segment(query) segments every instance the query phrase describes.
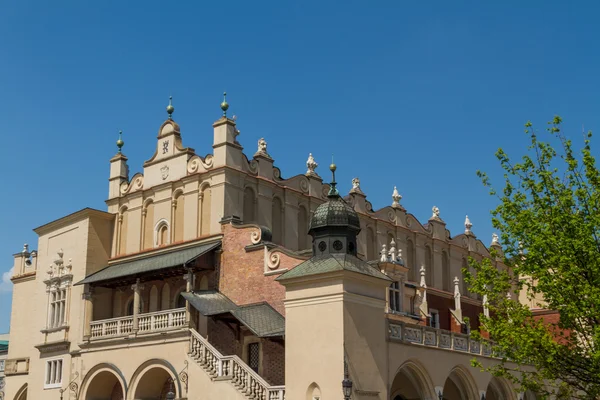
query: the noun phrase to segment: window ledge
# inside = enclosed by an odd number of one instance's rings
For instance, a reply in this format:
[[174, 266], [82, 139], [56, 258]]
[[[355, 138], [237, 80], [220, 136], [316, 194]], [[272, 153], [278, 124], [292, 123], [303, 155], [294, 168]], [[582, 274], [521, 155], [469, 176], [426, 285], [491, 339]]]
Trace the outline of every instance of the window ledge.
[[45, 334], [50, 333], [57, 332], [63, 330], [69, 331], [69, 325], [65, 324], [58, 327], [46, 328], [41, 330], [40, 332]]

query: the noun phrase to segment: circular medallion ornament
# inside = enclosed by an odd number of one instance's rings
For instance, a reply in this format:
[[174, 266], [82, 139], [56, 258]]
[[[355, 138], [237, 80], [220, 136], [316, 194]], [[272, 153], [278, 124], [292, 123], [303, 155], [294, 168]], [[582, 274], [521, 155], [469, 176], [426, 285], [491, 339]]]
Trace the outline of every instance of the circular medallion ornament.
[[327, 244], [323, 241], [321, 241], [318, 246], [319, 250], [322, 252], [324, 252], [326, 250], [327, 246]]
[[339, 251], [341, 251], [343, 247], [343, 245], [341, 241], [337, 240], [335, 242], [334, 240], [333, 246], [334, 250]]

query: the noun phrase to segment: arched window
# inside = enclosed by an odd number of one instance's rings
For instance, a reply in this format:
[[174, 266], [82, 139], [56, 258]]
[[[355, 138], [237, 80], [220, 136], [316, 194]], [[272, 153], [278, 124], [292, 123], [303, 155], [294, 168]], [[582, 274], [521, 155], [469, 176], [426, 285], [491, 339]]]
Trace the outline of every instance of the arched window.
[[150, 312], [154, 312], [158, 311], [158, 290], [156, 286], [157, 285], [153, 285], [150, 291], [149, 303], [149, 307], [148, 311]]
[[274, 243], [281, 244], [283, 243], [283, 208], [281, 200], [277, 197], [274, 197], [272, 203], [272, 238]]
[[127, 207], [123, 207], [118, 216], [118, 238], [119, 236], [117, 254], [119, 255], [126, 254], [127, 250], [126, 245], [127, 247], [127, 236], [128, 216]]
[[153, 230], [154, 226], [154, 204], [152, 200], [149, 200], [146, 204], [142, 211], [143, 221], [143, 230], [142, 249], [150, 249], [154, 247], [154, 234]]
[[161, 310], [166, 310], [171, 308], [170, 299], [170, 287], [169, 283], [165, 282], [161, 292]]
[[408, 268], [408, 280], [413, 282], [418, 281], [420, 278], [418, 274], [418, 267], [416, 263], [415, 256], [415, 250], [413, 241], [407, 238], [406, 247], [406, 259], [405, 261]]
[[243, 221], [247, 224], [256, 222], [255, 209], [255, 201], [256, 203], [254, 191], [251, 187], [246, 187], [244, 191], [243, 216]]
[[464, 296], [469, 297], [468, 285], [466, 281], [464, 273], [462, 271], [464, 269], [468, 269], [468, 262], [466, 258], [462, 258], [461, 278], [462, 276], [462, 291], [461, 295]]
[[450, 273], [449, 270], [449, 259], [448, 254], [446, 251], [442, 251], [442, 286], [443, 284], [442, 289], [446, 291], [451, 291]]
[[367, 256], [367, 261], [369, 261], [376, 260], [375, 247], [375, 237], [373, 229], [371, 227], [367, 228], [366, 236]]
[[169, 226], [166, 220], [162, 220], [157, 224], [155, 234], [155, 245], [158, 246], [163, 246], [169, 244]]
[[205, 186], [201, 193], [199, 197], [200, 207], [200, 235], [206, 235], [210, 234], [211, 222], [211, 189], [209, 186]]
[[173, 224], [174, 222], [173, 231], [173, 242], [179, 242], [183, 241], [184, 235], [184, 202], [185, 198], [181, 192], [177, 197], [173, 199]]
[[307, 211], [305, 207], [301, 205], [299, 208], [298, 217], [298, 250], [303, 250], [309, 247], [308, 244], [308, 215]]
[[176, 308], [182, 308], [186, 306], [186, 301], [184, 297], [182, 295], [183, 292], [180, 292], [176, 300]]
[[426, 245], [425, 248], [425, 268], [426, 272], [425, 276], [426, 280], [426, 283], [428, 287], [433, 287], [433, 276], [434, 276], [433, 272], [432, 251], [430, 246]]
[[[126, 309], [127, 314], [125, 314], [129, 316], [133, 315], [134, 300], [133, 297], [128, 301]], [[138, 313], [142, 313], [143, 307], [143, 303], [141, 298], [140, 300], [138, 312]]]

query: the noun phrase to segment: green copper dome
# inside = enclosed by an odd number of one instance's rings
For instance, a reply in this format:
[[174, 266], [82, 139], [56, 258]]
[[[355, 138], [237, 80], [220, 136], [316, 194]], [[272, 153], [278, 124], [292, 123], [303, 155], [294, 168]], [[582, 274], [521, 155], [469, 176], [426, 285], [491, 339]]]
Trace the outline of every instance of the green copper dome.
[[346, 227], [352, 230], [360, 231], [360, 221], [358, 216], [354, 209], [349, 205], [338, 195], [329, 196], [329, 200], [325, 203], [321, 204], [315, 211], [311, 220], [310, 225], [309, 233], [313, 232], [316, 229], [330, 227]]

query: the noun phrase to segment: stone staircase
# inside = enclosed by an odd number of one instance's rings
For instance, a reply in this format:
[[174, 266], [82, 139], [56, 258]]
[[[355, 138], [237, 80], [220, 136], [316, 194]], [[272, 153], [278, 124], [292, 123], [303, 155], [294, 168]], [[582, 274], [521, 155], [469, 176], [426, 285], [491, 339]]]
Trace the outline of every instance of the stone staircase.
[[189, 357], [203, 369], [210, 376], [212, 380], [229, 380], [232, 385], [241, 393], [251, 400], [285, 400], [285, 386], [271, 386], [237, 356], [224, 356], [194, 329], [190, 329], [190, 346]]

